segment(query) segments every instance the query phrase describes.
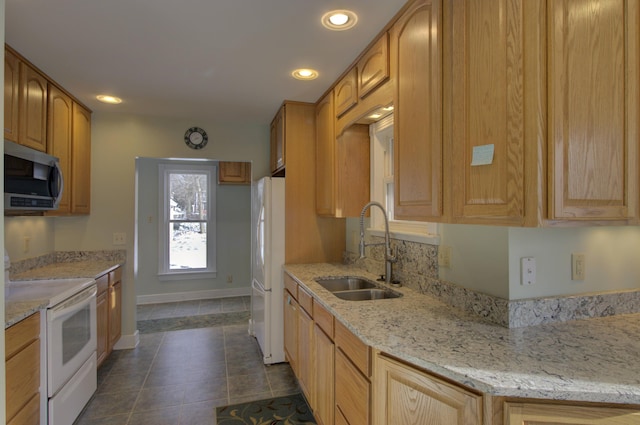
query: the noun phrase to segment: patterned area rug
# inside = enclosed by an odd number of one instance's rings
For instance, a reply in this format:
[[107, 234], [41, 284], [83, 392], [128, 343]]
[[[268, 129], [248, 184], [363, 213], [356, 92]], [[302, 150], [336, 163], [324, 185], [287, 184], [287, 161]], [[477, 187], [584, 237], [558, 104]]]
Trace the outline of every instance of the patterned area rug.
[[276, 398], [222, 407], [218, 407], [216, 410], [218, 425], [239, 425], [243, 424], [252, 425], [316, 425], [315, 421], [309, 407], [301, 394], [296, 394], [289, 396]]

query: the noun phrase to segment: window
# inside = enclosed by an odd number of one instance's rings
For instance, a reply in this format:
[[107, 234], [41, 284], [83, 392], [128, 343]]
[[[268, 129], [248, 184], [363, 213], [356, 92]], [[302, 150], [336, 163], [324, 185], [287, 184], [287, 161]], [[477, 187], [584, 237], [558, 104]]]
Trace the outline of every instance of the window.
[[172, 277], [183, 279], [194, 278], [215, 277], [216, 268], [215, 241], [216, 237], [215, 216], [216, 207], [215, 196], [215, 185], [212, 176], [216, 175], [216, 165], [189, 164], [182, 162], [159, 164], [160, 189], [159, 206], [159, 274], [168, 280]]
[[[394, 220], [394, 163], [393, 159], [394, 145], [393, 115], [389, 115], [370, 126], [370, 135], [372, 142], [371, 168], [372, 172], [371, 189], [371, 199], [379, 202], [384, 205], [388, 215], [390, 231], [401, 239], [430, 243], [438, 243], [438, 229], [437, 224], [433, 223]], [[384, 227], [383, 214], [377, 209], [371, 209], [371, 230], [373, 234], [383, 235]]]

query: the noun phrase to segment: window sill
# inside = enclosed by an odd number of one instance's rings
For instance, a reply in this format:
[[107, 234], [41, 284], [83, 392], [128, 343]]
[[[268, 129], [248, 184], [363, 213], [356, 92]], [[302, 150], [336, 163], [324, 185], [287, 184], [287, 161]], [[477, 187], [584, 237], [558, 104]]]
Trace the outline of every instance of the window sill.
[[[395, 239], [409, 241], [419, 243], [435, 245], [440, 245], [440, 236], [438, 235], [423, 233], [409, 231], [403, 230], [390, 230], [390, 238]], [[377, 229], [369, 228], [368, 231], [371, 235], [381, 237], [385, 237], [385, 232], [381, 229]]]
[[208, 279], [215, 279], [217, 276], [217, 272], [205, 271], [191, 271], [189, 272], [181, 272], [163, 273], [159, 273], [158, 276], [159, 281], [172, 281], [185, 280]]

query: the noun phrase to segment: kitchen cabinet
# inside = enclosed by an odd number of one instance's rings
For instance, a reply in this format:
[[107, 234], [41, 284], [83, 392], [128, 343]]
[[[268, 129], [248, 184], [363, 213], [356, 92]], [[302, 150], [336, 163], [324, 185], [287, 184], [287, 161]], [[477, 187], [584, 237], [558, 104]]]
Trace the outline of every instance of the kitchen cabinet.
[[72, 110], [73, 116], [71, 171], [71, 183], [70, 187], [71, 195], [71, 214], [90, 214], [91, 182], [91, 112], [74, 101]]
[[335, 321], [335, 391], [336, 417], [342, 415], [344, 421], [350, 425], [365, 425], [371, 423], [371, 349], [352, 333], [341, 323], [341, 322]]
[[357, 73], [357, 87], [358, 97], [361, 99], [365, 97], [382, 83], [389, 78], [389, 35], [385, 31], [374, 44], [365, 52], [356, 65]]
[[443, 188], [442, 77], [442, 14], [440, 0], [417, 0], [408, 7], [391, 28], [391, 71], [396, 79], [393, 101], [394, 105], [394, 195], [395, 201], [394, 218], [402, 220], [442, 221], [443, 211]]
[[284, 283], [285, 287], [283, 304], [284, 308], [283, 318], [284, 326], [284, 346], [285, 356], [289, 363], [294, 373], [298, 376], [298, 343], [297, 339], [298, 327], [298, 321], [297, 316], [299, 307], [297, 301], [297, 284], [288, 274], [284, 273]]
[[357, 84], [357, 67], [352, 67], [347, 73], [336, 85], [334, 89], [335, 95], [335, 111], [336, 117], [340, 117], [342, 115], [355, 105], [358, 103]]
[[638, 215], [638, 154], [639, 72], [638, 68], [640, 35], [639, 4], [633, 1], [603, 2], [595, 0], [577, 2], [558, 0], [549, 4], [548, 23], [548, 76], [549, 96], [548, 100], [549, 156], [549, 219], [594, 220], [618, 220], [635, 219]]
[[285, 130], [285, 123], [286, 103], [280, 109], [272, 121], [271, 126], [271, 145], [270, 149], [271, 165], [271, 171], [272, 175], [281, 175], [285, 165], [285, 154], [286, 144], [285, 137], [286, 137]]
[[97, 305], [97, 363], [99, 367], [111, 353], [114, 346], [121, 337], [122, 297], [122, 267], [119, 267], [114, 270], [97, 278], [96, 280], [97, 288], [97, 297], [96, 301]]
[[606, 407], [573, 406], [568, 405], [523, 403], [507, 402], [505, 405], [505, 425], [553, 425], [557, 424], [580, 425], [636, 425], [640, 424], [640, 410]]
[[397, 425], [427, 423], [431, 425], [447, 425], [451, 424], [482, 425], [483, 421], [482, 411], [483, 403], [482, 396], [473, 393], [383, 355], [378, 354], [376, 358], [376, 381], [374, 397], [374, 425]]
[[370, 196], [370, 139], [367, 125], [357, 124], [352, 125], [336, 138], [334, 130], [335, 126], [335, 120], [333, 112], [333, 92], [331, 92], [316, 105], [316, 211], [318, 215], [333, 217], [357, 217], [365, 204], [369, 202]]
[[343, 219], [321, 217], [316, 214], [316, 175], [315, 104], [286, 101], [273, 122], [278, 121], [278, 115], [285, 114], [280, 120], [284, 123], [284, 141], [287, 161], [286, 170], [282, 169], [286, 187], [285, 198], [286, 221], [285, 226], [285, 263], [309, 263], [342, 261], [342, 254], [345, 244], [345, 224]]
[[251, 185], [251, 162], [238, 162], [220, 161], [218, 165], [218, 184], [228, 184]]
[[18, 109], [18, 124], [19, 128], [18, 137], [18, 143], [40, 151], [46, 152], [47, 146], [46, 134], [47, 126], [47, 101], [48, 83], [46, 78], [40, 72], [21, 62], [20, 69], [20, 87]]
[[304, 289], [298, 287], [298, 303], [300, 307], [298, 311], [297, 339], [298, 349], [298, 382], [312, 408], [316, 405], [313, 391], [315, 360], [313, 342], [313, 331], [314, 325], [313, 321], [312, 298]]
[[335, 400], [335, 392], [334, 388], [335, 376], [335, 354], [333, 338], [333, 323], [334, 319], [331, 313], [314, 300], [314, 356], [316, 360], [314, 371], [314, 415], [319, 425], [327, 425], [334, 424]]
[[[542, 159], [538, 153], [543, 151], [544, 106], [542, 93], [545, 87], [544, 2], [529, 2], [522, 0], [500, 0], [488, 3], [481, 0], [468, 0], [450, 3], [451, 26], [446, 32], [446, 62], [451, 64], [450, 83], [452, 95], [444, 99], [445, 111], [451, 111], [451, 117], [444, 120], [450, 123], [451, 158], [449, 171], [452, 184], [447, 194], [452, 203], [452, 221], [459, 223], [476, 223], [514, 225], [533, 225], [537, 224], [539, 181], [544, 177], [538, 165]], [[474, 163], [482, 150], [492, 152], [492, 159], [482, 166]]]
[[7, 425], [38, 425], [40, 417], [40, 395], [39, 391], [40, 385], [40, 313], [36, 313], [8, 328], [5, 333], [6, 414]]
[[5, 50], [4, 93], [4, 139], [18, 143], [18, 113], [19, 103], [20, 61], [16, 55], [9, 50]]

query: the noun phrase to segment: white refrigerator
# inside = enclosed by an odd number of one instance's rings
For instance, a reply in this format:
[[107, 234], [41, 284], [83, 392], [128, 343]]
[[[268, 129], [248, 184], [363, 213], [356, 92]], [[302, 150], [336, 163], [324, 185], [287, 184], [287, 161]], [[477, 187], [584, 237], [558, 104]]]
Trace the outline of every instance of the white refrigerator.
[[285, 241], [284, 227], [285, 221], [285, 183], [284, 178], [273, 177], [266, 177], [252, 183], [252, 284], [250, 332], [257, 340], [262, 351], [264, 364], [270, 364], [284, 362], [283, 307], [283, 272]]

